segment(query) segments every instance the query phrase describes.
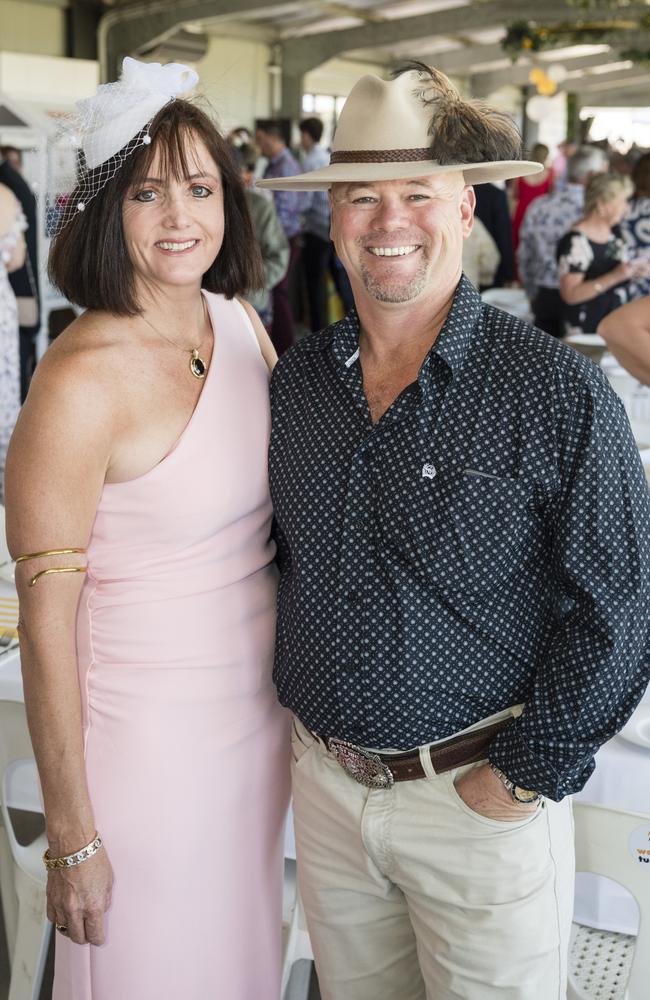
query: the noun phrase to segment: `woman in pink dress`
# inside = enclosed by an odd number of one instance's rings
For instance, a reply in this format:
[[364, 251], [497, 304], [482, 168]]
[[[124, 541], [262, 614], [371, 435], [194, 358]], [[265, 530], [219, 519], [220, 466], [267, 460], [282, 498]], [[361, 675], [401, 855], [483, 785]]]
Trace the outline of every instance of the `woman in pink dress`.
[[274, 352], [258, 317], [238, 296], [263, 280], [241, 184], [227, 146], [205, 114], [179, 96], [197, 81], [194, 73], [176, 65], [164, 67], [125, 60], [122, 80], [92, 97], [81, 109], [82, 174], [67, 205], [50, 259], [51, 276], [64, 294], [88, 310], [59, 337], [39, 366], [10, 448], [7, 476], [7, 526], [21, 600], [21, 655], [28, 717], [42, 784], [48, 841], [48, 915], [57, 928], [54, 1000], [278, 1000], [280, 978], [283, 829], [288, 793], [287, 721], [277, 702], [271, 676], [276, 581], [266, 466], [269, 428], [268, 380]]

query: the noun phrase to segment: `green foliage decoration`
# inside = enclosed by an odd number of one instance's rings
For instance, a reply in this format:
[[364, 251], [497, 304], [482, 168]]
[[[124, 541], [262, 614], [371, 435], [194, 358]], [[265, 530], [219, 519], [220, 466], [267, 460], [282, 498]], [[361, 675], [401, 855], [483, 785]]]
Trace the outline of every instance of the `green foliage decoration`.
[[[633, 33], [650, 31], [650, 12], [649, 14], [622, 19], [546, 24], [529, 20], [518, 20], [510, 22], [506, 25], [506, 34], [500, 43], [502, 47], [511, 57], [514, 62], [521, 55], [538, 52], [553, 47], [608, 43], [609, 39], [621, 45], [621, 38], [633, 41]], [[644, 65], [650, 61], [650, 50], [637, 48], [631, 45], [621, 53], [622, 58]], [[592, 6], [592, 0], [566, 0], [573, 6]], [[625, 7], [617, 2], [608, 5], [624, 13]], [[597, 0], [599, 8], [603, 6], [603, 0]]]

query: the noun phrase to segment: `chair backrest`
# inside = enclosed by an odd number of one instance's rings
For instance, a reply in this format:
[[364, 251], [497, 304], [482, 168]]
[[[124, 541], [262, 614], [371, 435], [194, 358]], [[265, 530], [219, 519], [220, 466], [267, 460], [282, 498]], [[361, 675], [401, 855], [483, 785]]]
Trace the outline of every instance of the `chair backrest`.
[[33, 757], [33, 751], [28, 729], [24, 703], [0, 699], [0, 777], [9, 764], [16, 760]]
[[589, 872], [607, 877], [627, 889], [636, 900], [639, 910], [639, 929], [628, 987], [629, 1000], [640, 1000], [647, 997], [650, 978], [650, 815], [629, 812], [581, 802], [574, 802], [576, 871]]

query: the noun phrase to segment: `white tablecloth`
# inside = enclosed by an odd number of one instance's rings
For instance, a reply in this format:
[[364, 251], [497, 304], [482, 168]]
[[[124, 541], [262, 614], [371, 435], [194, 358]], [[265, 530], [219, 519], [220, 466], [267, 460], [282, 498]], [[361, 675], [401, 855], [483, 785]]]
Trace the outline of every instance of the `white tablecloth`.
[[20, 664], [20, 659], [18, 647], [14, 647], [13, 649], [0, 653], [0, 700], [23, 701], [23, 691]]
[[[0, 651], [0, 699], [23, 701], [22, 681], [20, 669], [19, 648], [15, 646], [8, 650]], [[0, 598], [9, 598], [16, 599], [16, 591], [14, 585], [0, 578]]]

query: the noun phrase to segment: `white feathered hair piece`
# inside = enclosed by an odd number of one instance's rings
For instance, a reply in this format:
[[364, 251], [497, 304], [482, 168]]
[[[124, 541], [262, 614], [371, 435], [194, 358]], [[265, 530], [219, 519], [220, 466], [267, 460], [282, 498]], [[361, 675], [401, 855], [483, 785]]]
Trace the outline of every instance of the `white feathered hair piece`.
[[126, 56], [118, 82], [99, 85], [95, 95], [77, 102], [77, 112], [61, 118], [50, 149], [48, 188], [46, 199], [49, 235], [55, 236], [77, 212], [82, 211], [116, 173], [129, 155], [141, 146], [151, 142], [148, 130], [152, 120], [167, 103], [192, 90], [198, 83], [197, 72], [182, 64], [145, 63]]

